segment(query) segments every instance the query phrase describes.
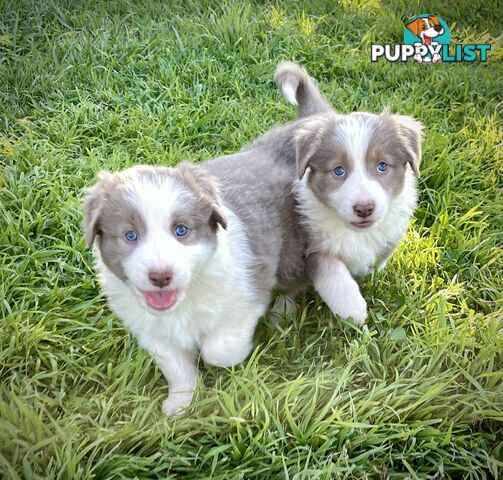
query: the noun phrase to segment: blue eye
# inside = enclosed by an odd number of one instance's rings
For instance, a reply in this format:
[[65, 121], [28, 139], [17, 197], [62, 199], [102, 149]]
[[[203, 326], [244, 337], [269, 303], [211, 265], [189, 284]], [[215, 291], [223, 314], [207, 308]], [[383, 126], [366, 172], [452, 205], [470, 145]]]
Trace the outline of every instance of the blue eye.
[[138, 240], [138, 236], [137, 232], [130, 230], [131, 231], [127, 231], [125, 235], [126, 239], [130, 242], [134, 242]]
[[179, 224], [175, 226], [175, 235], [179, 237], [183, 237], [186, 236], [188, 232], [188, 228], [185, 225]]
[[377, 165], [377, 170], [382, 173], [386, 171], [388, 167], [388, 164], [384, 162], [379, 162]]
[[345, 170], [342, 166], [338, 165], [334, 170], [334, 172], [337, 177], [341, 177], [345, 175]]

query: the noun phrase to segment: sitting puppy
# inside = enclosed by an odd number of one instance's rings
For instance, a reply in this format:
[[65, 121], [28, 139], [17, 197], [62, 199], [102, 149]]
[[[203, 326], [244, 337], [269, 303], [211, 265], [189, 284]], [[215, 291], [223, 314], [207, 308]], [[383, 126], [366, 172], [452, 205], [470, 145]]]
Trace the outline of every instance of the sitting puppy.
[[[419, 173], [422, 125], [410, 117], [390, 114], [386, 111], [379, 115], [364, 113], [339, 114], [328, 105], [304, 69], [290, 61], [279, 65], [276, 74], [276, 81], [287, 100], [298, 106], [298, 120], [286, 127], [294, 139], [298, 179], [295, 183], [294, 190], [302, 220], [307, 232], [307, 275], [332, 312], [343, 317], [352, 317], [357, 324], [363, 324], [367, 316], [366, 304], [353, 277], [365, 276], [377, 265], [382, 268], [405, 234], [417, 202], [415, 174]], [[284, 143], [284, 152], [289, 150], [288, 142]], [[290, 161], [291, 155], [287, 153], [284, 161]]]
[[[288, 280], [288, 271], [278, 278], [278, 267], [284, 251], [293, 251], [296, 247], [290, 245], [291, 239], [298, 238], [296, 214], [290, 192], [294, 169], [285, 163], [271, 164], [267, 150], [226, 156], [199, 166], [184, 163], [175, 168], [138, 166], [114, 174], [102, 173], [96, 184], [88, 190], [84, 200], [85, 218], [84, 226], [88, 244], [95, 244], [96, 265], [111, 308], [135, 336], [142, 347], [153, 355], [169, 384], [169, 395], [161, 407], [166, 414], [174, 414], [190, 404], [196, 384], [196, 358], [199, 350], [204, 362], [219, 366], [232, 366], [244, 360], [251, 351], [255, 326], [268, 305], [271, 288]], [[295, 257], [301, 259], [303, 247], [299, 247], [299, 252]]]

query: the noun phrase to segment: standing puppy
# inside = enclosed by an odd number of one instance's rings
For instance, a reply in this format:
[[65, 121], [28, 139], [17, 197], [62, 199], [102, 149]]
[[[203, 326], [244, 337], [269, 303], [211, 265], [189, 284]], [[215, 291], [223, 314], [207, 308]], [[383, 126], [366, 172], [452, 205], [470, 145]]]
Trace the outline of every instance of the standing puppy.
[[421, 154], [421, 124], [410, 117], [390, 114], [386, 111], [379, 115], [364, 113], [339, 114], [332, 109], [322, 97], [316, 86], [303, 68], [293, 63], [286, 62], [279, 65], [276, 74], [276, 82], [286, 98], [293, 104], [298, 105], [298, 120], [292, 124], [296, 155], [297, 177], [294, 190], [300, 213], [308, 235], [307, 256], [307, 272], [316, 289], [333, 312], [343, 317], [352, 317], [357, 324], [363, 324], [367, 316], [366, 304], [353, 277], [365, 276], [377, 265], [382, 268], [405, 234], [417, 202], [415, 175], [419, 173]]

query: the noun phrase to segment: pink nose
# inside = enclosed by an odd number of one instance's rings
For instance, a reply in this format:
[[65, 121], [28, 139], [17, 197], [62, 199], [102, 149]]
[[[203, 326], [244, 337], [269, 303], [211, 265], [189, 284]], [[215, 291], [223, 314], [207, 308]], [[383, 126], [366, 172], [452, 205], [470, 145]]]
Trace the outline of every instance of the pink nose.
[[149, 273], [149, 278], [152, 284], [158, 287], [163, 287], [168, 286], [171, 281], [172, 277], [172, 272], [167, 270], [150, 270]]
[[375, 206], [374, 202], [369, 202], [365, 203], [357, 204], [353, 205], [353, 209], [356, 215], [361, 218], [367, 218], [373, 213]]

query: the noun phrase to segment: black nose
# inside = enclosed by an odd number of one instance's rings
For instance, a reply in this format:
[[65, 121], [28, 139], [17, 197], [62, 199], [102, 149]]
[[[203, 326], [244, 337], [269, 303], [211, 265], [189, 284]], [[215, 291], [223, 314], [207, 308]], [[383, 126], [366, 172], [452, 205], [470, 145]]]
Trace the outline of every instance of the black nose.
[[357, 204], [353, 205], [353, 209], [357, 216], [361, 218], [365, 218], [370, 216], [373, 213], [375, 206], [374, 202], [369, 202], [365, 203]]
[[158, 287], [163, 287], [168, 286], [171, 281], [172, 277], [172, 273], [167, 270], [153, 270], [149, 272], [149, 278], [152, 284]]
[[435, 24], [434, 29], [437, 32], [441, 32], [443, 29], [444, 28], [440, 25], [436, 25]]

